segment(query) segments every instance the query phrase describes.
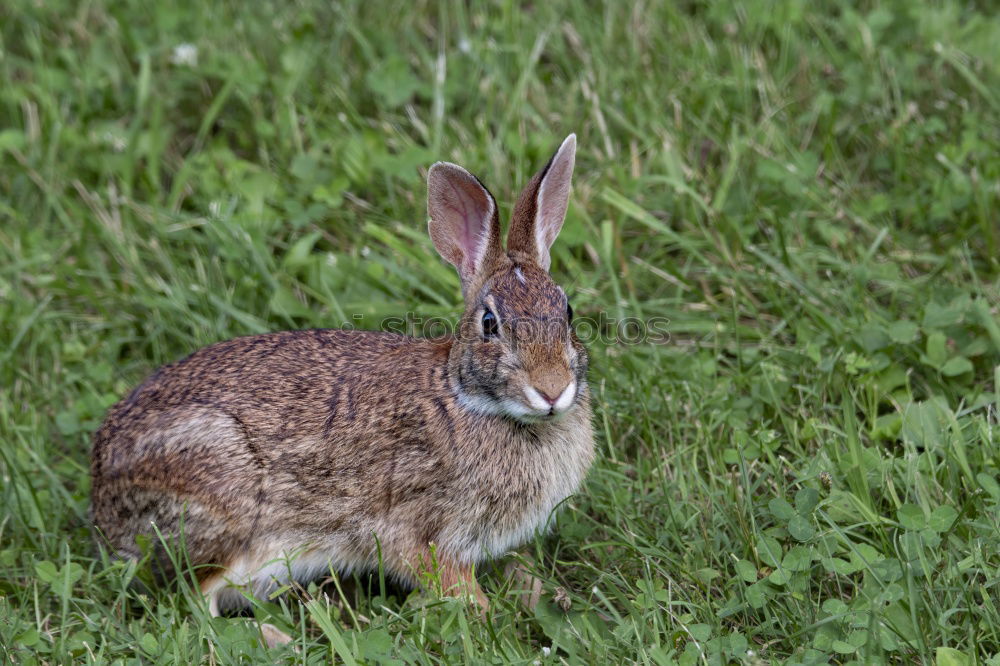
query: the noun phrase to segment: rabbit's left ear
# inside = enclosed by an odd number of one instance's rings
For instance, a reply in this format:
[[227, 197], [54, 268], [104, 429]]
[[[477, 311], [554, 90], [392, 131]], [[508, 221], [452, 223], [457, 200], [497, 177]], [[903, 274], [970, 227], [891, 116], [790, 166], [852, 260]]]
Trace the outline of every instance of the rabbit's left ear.
[[428, 174], [428, 197], [429, 233], [436, 248], [443, 258], [457, 268], [462, 284], [463, 292], [501, 256], [499, 216], [494, 198], [476, 177], [460, 166], [439, 161], [431, 167]]
[[564, 141], [545, 167], [534, 176], [522, 192], [514, 208], [507, 243], [507, 251], [524, 253], [544, 270], [548, 270], [551, 263], [549, 251], [563, 224], [567, 210], [575, 161], [576, 135], [571, 133]]

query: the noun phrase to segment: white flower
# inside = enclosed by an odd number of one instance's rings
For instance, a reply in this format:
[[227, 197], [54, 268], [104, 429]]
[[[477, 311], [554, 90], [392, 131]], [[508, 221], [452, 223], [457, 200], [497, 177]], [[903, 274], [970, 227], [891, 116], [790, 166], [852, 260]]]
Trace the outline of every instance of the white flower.
[[104, 134], [104, 141], [109, 144], [115, 152], [123, 152], [127, 146], [127, 141], [124, 137], [109, 131]]
[[551, 647], [545, 646], [541, 647], [543, 656], [549, 656], [551, 652]]
[[170, 57], [170, 61], [173, 65], [194, 67], [197, 65], [198, 53], [198, 49], [196, 45], [189, 43], [183, 43], [174, 47]]

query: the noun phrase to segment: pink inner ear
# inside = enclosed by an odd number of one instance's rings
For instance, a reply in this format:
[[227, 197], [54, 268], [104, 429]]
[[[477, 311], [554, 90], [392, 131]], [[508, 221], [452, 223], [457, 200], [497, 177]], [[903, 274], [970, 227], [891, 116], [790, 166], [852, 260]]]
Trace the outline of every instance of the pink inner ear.
[[460, 186], [454, 181], [448, 181], [448, 185], [451, 195], [447, 197], [445, 208], [453, 214], [455, 238], [461, 249], [463, 256], [463, 272], [473, 272], [477, 263], [484, 229], [482, 207], [484, 202], [471, 200], [465, 188]]
[[428, 210], [431, 219], [430, 230], [432, 238], [439, 252], [458, 269], [463, 280], [470, 278], [479, 268], [486, 253], [494, 212], [494, 205], [491, 197], [475, 177], [457, 165], [445, 163], [439, 163], [433, 166], [429, 175]]
[[540, 184], [537, 196], [537, 209], [535, 219], [535, 241], [540, 265], [548, 270], [550, 262], [549, 251], [563, 225], [568, 206], [575, 160], [576, 136], [571, 133], [561, 145]]

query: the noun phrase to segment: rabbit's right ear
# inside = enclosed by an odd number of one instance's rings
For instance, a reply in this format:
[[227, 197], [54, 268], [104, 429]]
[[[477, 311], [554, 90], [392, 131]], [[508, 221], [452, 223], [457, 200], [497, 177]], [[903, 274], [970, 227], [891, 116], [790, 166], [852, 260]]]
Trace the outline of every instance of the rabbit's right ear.
[[432, 165], [428, 173], [428, 198], [429, 232], [436, 249], [444, 259], [455, 266], [459, 273], [464, 293], [476, 275], [499, 258], [503, 252], [500, 242], [500, 229], [498, 211], [494, 198], [476, 177], [460, 166], [451, 163], [439, 162]]
[[569, 203], [571, 184], [575, 161], [576, 143], [576, 134], [570, 134], [545, 166], [531, 179], [522, 192], [514, 208], [507, 240], [508, 250], [521, 253], [547, 271], [551, 262], [549, 251], [563, 225]]

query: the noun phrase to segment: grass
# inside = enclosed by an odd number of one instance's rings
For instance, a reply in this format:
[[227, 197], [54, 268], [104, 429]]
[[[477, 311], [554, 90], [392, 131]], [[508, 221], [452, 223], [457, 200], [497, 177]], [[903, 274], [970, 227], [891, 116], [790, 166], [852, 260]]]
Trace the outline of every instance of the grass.
[[[984, 2], [563, 2], [261, 2], [253, 4], [11, 0], [0, 8], [0, 655], [4, 663], [308, 662], [519, 663], [1000, 663], [1000, 212], [1000, 20]], [[670, 342], [628, 344], [608, 334], [590, 344], [600, 459], [553, 534], [528, 545], [545, 594], [535, 613], [523, 610], [500, 572], [483, 573], [495, 610], [486, 624], [461, 605], [336, 584], [263, 604], [254, 612], [293, 633], [297, 648], [268, 652], [253, 625], [240, 617], [211, 619], [190, 594], [129, 588], [134, 571], [94, 553], [87, 523], [89, 437], [108, 406], [156, 367], [217, 339], [284, 328], [353, 325], [374, 327], [388, 315], [455, 316], [461, 307], [457, 276], [435, 255], [425, 231], [423, 169], [438, 158], [462, 163], [485, 180], [507, 213], [519, 187], [571, 130], [580, 136], [576, 183], [566, 227], [554, 250], [554, 271], [581, 317], [667, 317]]]

